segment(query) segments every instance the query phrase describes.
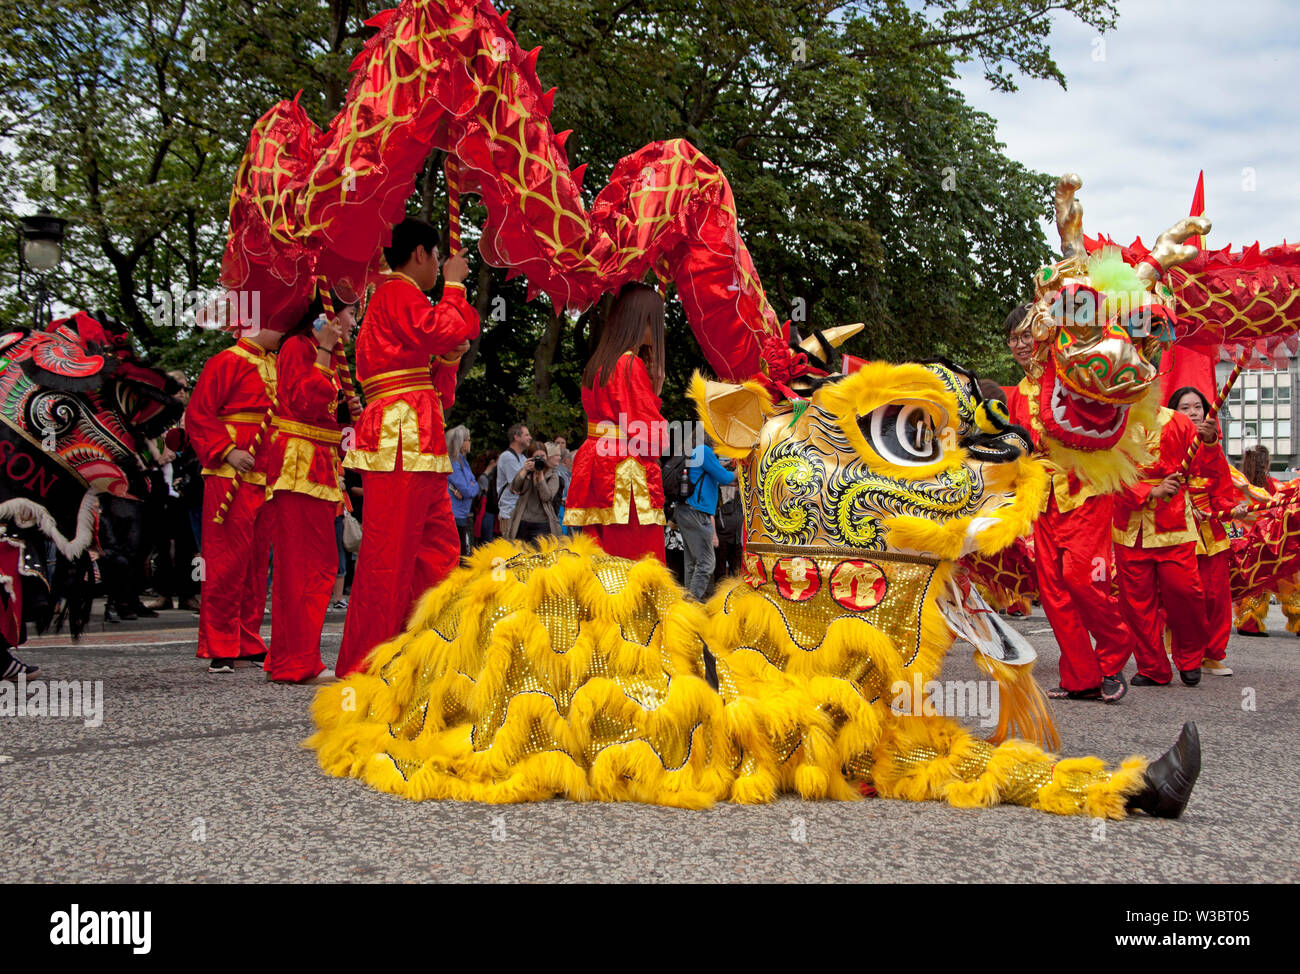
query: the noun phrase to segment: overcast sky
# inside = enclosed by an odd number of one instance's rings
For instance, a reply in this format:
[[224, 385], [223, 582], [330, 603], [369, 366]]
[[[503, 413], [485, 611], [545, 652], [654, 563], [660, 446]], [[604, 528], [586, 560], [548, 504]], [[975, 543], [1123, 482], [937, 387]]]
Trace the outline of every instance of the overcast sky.
[[[1076, 170], [1083, 178], [1084, 233], [1104, 232], [1126, 244], [1139, 234], [1148, 245], [1160, 231], [1188, 212], [1199, 169], [1205, 171], [1206, 213], [1215, 224], [1208, 245], [1300, 242], [1300, 3], [1295, 0], [1118, 0], [1118, 27], [1102, 37], [1072, 18], [1057, 16], [1051, 39], [1052, 54], [1068, 80], [1067, 91], [1050, 82], [1025, 81], [1011, 94], [992, 92], [976, 66], [968, 65], [959, 86], [971, 103], [997, 120], [998, 135], [1009, 156], [1036, 170], [1055, 174]], [[1053, 226], [1048, 239], [1054, 246], [1058, 239]]]

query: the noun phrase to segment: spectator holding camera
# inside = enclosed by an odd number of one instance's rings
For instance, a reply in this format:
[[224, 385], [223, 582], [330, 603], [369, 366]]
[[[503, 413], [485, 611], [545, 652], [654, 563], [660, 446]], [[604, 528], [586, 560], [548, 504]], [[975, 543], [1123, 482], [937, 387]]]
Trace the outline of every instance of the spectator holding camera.
[[513, 540], [528, 542], [543, 536], [560, 534], [560, 527], [553, 502], [561, 487], [557, 469], [561, 456], [560, 448], [554, 442], [536, 447], [510, 483], [510, 489], [517, 499], [512, 517], [510, 518], [506, 536]]

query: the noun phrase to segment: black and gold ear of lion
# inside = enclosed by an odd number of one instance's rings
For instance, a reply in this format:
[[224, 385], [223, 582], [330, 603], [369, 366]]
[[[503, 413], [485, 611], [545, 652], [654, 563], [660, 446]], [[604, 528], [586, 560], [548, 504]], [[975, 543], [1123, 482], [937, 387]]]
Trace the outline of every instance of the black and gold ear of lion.
[[693, 376], [687, 393], [695, 403], [698, 417], [705, 430], [714, 441], [714, 450], [719, 454], [737, 459], [746, 458], [758, 445], [764, 421], [777, 411], [766, 389], [759, 382], [749, 381], [742, 384], [726, 383], [708, 380], [697, 372]]

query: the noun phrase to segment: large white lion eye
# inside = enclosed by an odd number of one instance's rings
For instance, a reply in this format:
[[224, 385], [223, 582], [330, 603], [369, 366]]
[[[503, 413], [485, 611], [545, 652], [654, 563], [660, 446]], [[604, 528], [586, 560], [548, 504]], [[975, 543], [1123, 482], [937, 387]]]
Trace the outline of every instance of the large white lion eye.
[[934, 420], [929, 410], [917, 403], [893, 403], [876, 408], [859, 420], [859, 425], [870, 446], [884, 459], [897, 464], [918, 466], [934, 463], [943, 457], [943, 447], [935, 429]]

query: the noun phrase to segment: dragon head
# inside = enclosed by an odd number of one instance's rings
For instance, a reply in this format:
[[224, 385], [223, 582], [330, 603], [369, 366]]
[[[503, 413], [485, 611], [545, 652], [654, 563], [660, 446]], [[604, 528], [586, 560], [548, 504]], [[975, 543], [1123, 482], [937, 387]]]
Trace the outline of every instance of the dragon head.
[[1022, 327], [1032, 330], [1035, 357], [1028, 374], [1036, 388], [1031, 405], [1037, 430], [1050, 451], [1074, 451], [1070, 467], [1087, 466], [1080, 455], [1116, 449], [1141, 463], [1137, 443], [1125, 443], [1131, 411], [1156, 395], [1159, 357], [1175, 341], [1174, 293], [1163, 279], [1169, 269], [1193, 257], [1198, 250], [1182, 242], [1209, 229], [1211, 223], [1203, 217], [1186, 217], [1160, 235], [1150, 253], [1135, 265], [1128, 264], [1117, 247], [1086, 252], [1082, 229], [1082, 207], [1074, 195], [1083, 183], [1076, 174], [1067, 174], [1058, 181], [1054, 203], [1064, 258], [1039, 270], [1035, 276], [1035, 299]]
[[795, 556], [804, 551], [847, 548], [951, 561], [970, 550], [999, 550], [1029, 528], [1043, 489], [1040, 467], [1025, 457], [1029, 447], [1027, 432], [1010, 424], [1000, 403], [984, 402], [972, 375], [950, 365], [865, 363], [851, 375], [824, 377], [806, 399], [775, 401], [763, 383], [727, 384], [695, 378], [690, 391], [717, 452], [737, 460], [746, 515], [748, 548]]

